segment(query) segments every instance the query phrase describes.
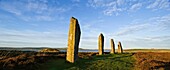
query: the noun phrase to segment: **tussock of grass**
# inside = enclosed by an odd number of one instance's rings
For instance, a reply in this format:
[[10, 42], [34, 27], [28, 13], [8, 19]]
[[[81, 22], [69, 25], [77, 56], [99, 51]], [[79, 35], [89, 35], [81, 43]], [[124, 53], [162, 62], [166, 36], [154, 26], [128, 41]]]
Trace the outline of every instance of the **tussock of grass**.
[[69, 63], [63, 59], [52, 60], [43, 65], [42, 66], [41, 68], [45, 70], [106, 70], [104, 69], [111, 70], [132, 70], [134, 66], [133, 63], [134, 65], [135, 60], [132, 56], [132, 54], [104, 54], [106, 55], [94, 56], [91, 58], [82, 58], [80, 59], [76, 62], [72, 64], [73, 63]]

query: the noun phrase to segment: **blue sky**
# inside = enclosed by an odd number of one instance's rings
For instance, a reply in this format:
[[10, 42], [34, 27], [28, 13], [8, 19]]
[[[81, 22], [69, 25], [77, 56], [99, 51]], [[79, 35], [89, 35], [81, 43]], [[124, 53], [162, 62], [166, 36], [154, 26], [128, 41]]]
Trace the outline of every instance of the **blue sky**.
[[170, 49], [170, 0], [0, 0], [0, 46], [3, 47], [49, 47], [56, 48], [67, 47], [67, 42], [69, 25], [70, 19], [72, 16], [78, 19], [80, 26], [82, 34], [81, 33], [80, 48], [97, 49], [98, 45], [98, 37], [100, 33], [103, 33], [105, 37], [105, 44], [104, 48], [109, 50], [110, 46], [110, 39], [114, 39], [116, 46], [117, 46], [118, 41], [122, 41], [123, 48], [128, 49], [142, 48], [147, 49], [151, 48]]

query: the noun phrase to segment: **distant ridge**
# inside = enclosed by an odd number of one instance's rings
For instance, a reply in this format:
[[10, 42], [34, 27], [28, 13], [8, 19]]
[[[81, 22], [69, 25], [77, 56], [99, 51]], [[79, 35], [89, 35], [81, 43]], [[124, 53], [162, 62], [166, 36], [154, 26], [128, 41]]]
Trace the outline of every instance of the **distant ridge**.
[[[0, 47], [0, 49], [46, 49], [51, 47]], [[55, 48], [53, 49], [63, 50], [67, 50], [66, 46], [65, 48]], [[80, 50], [84, 50], [86, 49], [80, 48], [78, 49]]]

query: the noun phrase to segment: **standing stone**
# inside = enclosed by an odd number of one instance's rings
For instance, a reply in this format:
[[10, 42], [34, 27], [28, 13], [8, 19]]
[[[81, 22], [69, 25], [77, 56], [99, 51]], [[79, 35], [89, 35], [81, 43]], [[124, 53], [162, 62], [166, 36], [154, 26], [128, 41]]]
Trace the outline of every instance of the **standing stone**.
[[79, 46], [80, 37], [81, 33], [79, 23], [78, 25], [78, 20], [76, 18], [72, 17], [70, 21], [70, 25], [68, 38], [68, 42], [67, 55], [66, 60], [72, 63], [73, 63], [77, 60], [78, 56], [78, 52]]
[[111, 39], [110, 43], [111, 41], [111, 52], [110, 53], [114, 54], [115, 52], [115, 45], [113, 39]]
[[122, 48], [121, 42], [118, 42], [118, 53], [123, 53], [123, 49]]
[[102, 33], [99, 35], [98, 42], [98, 47], [99, 55], [102, 55], [104, 51], [103, 46], [104, 48], [104, 37]]

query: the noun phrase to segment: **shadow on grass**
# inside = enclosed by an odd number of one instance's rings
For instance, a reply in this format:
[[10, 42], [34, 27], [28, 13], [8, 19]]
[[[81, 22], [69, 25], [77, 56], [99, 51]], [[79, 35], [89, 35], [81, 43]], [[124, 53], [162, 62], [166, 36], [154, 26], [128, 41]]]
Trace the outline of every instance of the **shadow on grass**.
[[155, 66], [150, 69], [157, 69], [164, 68], [166, 70], [170, 70], [170, 62], [166, 62], [154, 60], [150, 61], [153, 62], [160, 64], [164, 64], [163, 65]]
[[78, 61], [74, 63], [70, 63], [68, 62], [64, 59], [58, 59], [54, 61], [50, 62], [50, 64], [48, 64], [49, 68], [48, 66], [48, 70], [68, 70], [66, 69], [71, 70], [80, 70], [93, 69], [91, 70], [96, 69], [94, 70], [99, 69], [110, 69], [114, 70], [112, 69], [116, 70], [114, 69], [119, 70], [125, 69], [127, 70], [131, 70], [133, 68], [133, 64], [134, 60], [132, 56], [134, 54], [130, 54], [127, 53], [123, 54], [109, 54], [94, 56], [91, 57], [93, 58], [79, 58], [79, 60]]
[[101, 55], [91, 56], [91, 58], [79, 58], [79, 60], [74, 63], [70, 63], [65, 60], [65, 58], [61, 58], [53, 59], [50, 61], [46, 63], [41, 66], [40, 70], [90, 70], [88, 69], [93, 70], [99, 69], [102, 70], [100, 69], [104, 70], [102, 69], [106, 70], [104, 69], [119, 70], [131, 70], [133, 67], [134, 60], [132, 56], [133, 54], [126, 53], [124, 54], [107, 54]]

